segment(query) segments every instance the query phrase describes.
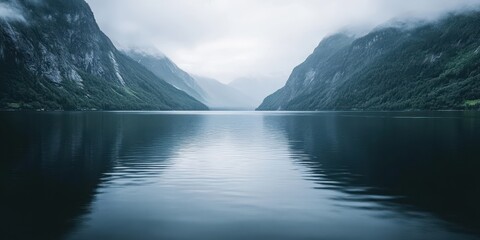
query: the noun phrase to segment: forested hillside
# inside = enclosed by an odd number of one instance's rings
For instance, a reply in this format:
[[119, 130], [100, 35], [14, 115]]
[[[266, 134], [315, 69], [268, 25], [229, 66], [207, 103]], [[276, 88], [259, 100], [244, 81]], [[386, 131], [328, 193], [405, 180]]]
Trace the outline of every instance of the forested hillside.
[[341, 34], [334, 35], [324, 39], [306, 61], [294, 69], [287, 83], [283, 88], [266, 98], [258, 109], [263, 110], [439, 110], [462, 109], [479, 109], [480, 105], [480, 12], [470, 12], [461, 14], [451, 14], [435, 22], [423, 23], [413, 26], [409, 24], [401, 24], [379, 27], [368, 34], [357, 39]]

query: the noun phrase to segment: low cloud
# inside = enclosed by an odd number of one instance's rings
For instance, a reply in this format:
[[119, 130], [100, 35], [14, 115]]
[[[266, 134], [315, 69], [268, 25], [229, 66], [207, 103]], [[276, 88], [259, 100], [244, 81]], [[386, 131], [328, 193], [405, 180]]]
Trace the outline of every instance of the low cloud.
[[102, 30], [120, 47], [127, 48], [157, 49], [163, 52], [184, 69], [195, 74], [215, 78], [226, 83], [241, 77], [273, 79], [285, 82], [293, 68], [304, 60], [325, 36], [345, 29], [354, 30], [357, 34], [366, 32], [394, 18], [418, 18], [426, 20], [435, 19], [447, 12], [474, 8], [480, 0], [261, 0], [138, 0], [86, 0], [91, 6]]
[[9, 21], [17, 21], [26, 22], [26, 20], [24, 16], [22, 11], [12, 3], [8, 2], [4, 2], [0, 3], [0, 19], [3, 19]]

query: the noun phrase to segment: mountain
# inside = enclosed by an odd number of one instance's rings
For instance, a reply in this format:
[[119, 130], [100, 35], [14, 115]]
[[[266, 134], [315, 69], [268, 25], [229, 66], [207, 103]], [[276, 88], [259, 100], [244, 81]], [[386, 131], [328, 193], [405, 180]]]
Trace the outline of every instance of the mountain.
[[261, 78], [263, 79], [245, 77], [241, 78], [235, 80], [228, 84], [228, 86], [232, 87], [238, 90], [243, 93], [248, 95], [254, 102], [256, 106], [260, 105], [265, 97], [266, 97], [273, 92], [281, 87], [283, 83], [276, 79], [270, 78]]
[[110, 40], [99, 28], [88, 4], [83, 0], [3, 0], [1, 4], [0, 19], [0, 108], [7, 109], [118, 109], [193, 110], [208, 109], [205, 105], [159, 78], [142, 66], [116, 49]]
[[436, 110], [459, 109], [480, 109], [480, 40], [480, 11], [460, 14], [451, 14], [437, 21], [415, 25], [409, 24], [391, 24], [375, 29], [367, 35], [356, 39], [342, 34], [338, 34], [325, 38], [307, 59], [294, 69], [285, 86], [265, 99], [257, 110]]
[[136, 50], [125, 51], [125, 54], [144, 66], [158, 77], [166, 81], [177, 88], [187, 93], [206, 105], [211, 109], [224, 110], [253, 110], [259, 103], [252, 100], [246, 95], [237, 90], [214, 79], [191, 75], [180, 68], [172, 61], [169, 58], [162, 54], [149, 53]]
[[204, 103], [211, 109], [224, 110], [253, 110], [258, 104], [246, 94], [228, 85], [222, 83], [214, 79], [207, 78], [203, 77], [195, 76], [195, 78], [200, 86], [206, 92], [205, 99], [206, 99]]
[[192, 77], [186, 72], [181, 69], [173, 62], [169, 58], [162, 54], [155, 55], [138, 51], [126, 51], [125, 53], [130, 57], [136, 61], [141, 64], [153, 73], [158, 77], [164, 80], [175, 87], [185, 92], [191, 96], [202, 102], [205, 102], [205, 93], [201, 87], [197, 84], [196, 80]]

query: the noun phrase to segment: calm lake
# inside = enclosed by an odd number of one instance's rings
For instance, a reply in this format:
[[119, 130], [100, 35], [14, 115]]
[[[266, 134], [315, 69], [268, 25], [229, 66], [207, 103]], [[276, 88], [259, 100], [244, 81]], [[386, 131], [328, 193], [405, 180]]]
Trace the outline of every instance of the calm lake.
[[480, 112], [395, 112], [389, 113], [367, 112], [290, 112], [52, 112], [0, 112], [0, 239], [281, 239], [350, 239], [354, 240], [423, 239], [480, 239]]

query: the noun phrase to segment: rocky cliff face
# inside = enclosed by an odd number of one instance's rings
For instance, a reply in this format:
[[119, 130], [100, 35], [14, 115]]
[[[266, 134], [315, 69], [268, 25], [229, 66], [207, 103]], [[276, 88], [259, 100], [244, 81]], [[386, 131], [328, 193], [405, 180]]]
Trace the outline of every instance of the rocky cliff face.
[[87, 3], [82, 0], [6, 0], [1, 6], [6, 14], [0, 15], [0, 108], [65, 109], [206, 109], [205, 105], [159, 78], [139, 64], [117, 50], [106, 35], [100, 30]]
[[478, 109], [480, 105], [480, 27], [480, 12], [470, 12], [457, 15], [450, 15], [436, 22], [413, 25], [392, 25], [379, 28], [362, 37], [355, 39], [342, 34], [333, 35], [324, 39], [306, 61], [294, 69], [286, 85], [275, 93], [266, 98], [258, 109], [263, 110], [352, 110], [356, 109], [373, 110], [401, 110], [424, 109], [430, 110], [449, 109]]

